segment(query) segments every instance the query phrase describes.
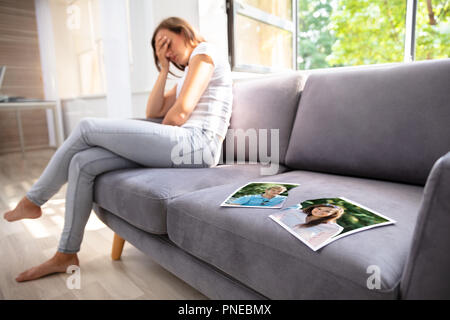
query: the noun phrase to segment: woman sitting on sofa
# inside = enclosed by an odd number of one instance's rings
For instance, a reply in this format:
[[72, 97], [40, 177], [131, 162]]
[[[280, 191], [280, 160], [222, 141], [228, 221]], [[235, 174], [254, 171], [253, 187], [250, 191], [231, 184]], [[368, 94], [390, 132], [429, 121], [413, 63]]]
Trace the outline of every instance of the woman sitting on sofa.
[[[120, 120], [93, 118], [83, 119], [53, 156], [46, 168], [38, 180], [17, 205], [15, 209], [4, 214], [4, 218], [10, 222], [22, 219], [35, 219], [42, 215], [41, 206], [57, 193], [63, 184], [68, 182], [65, 215], [65, 223], [56, 254], [48, 261], [22, 273], [15, 279], [19, 282], [36, 279], [53, 273], [65, 272], [69, 265], [80, 265], [77, 253], [80, 249], [85, 227], [93, 205], [93, 187], [95, 176], [107, 171], [139, 166], [154, 167], [209, 167], [218, 164], [222, 143], [229, 125], [231, 115], [232, 93], [231, 71], [227, 59], [220, 56], [211, 44], [207, 42], [185, 21], [179, 18], [173, 17], [161, 22], [154, 32], [151, 43], [153, 50], [155, 63], [159, 71], [159, 76], [148, 99], [146, 113], [146, 117], [163, 118], [162, 124], [158, 123], [126, 119]], [[172, 89], [166, 92], [164, 91], [171, 63], [185, 74]], [[203, 157], [201, 163], [195, 162], [174, 163], [173, 158], [180, 157], [180, 149], [183, 157], [199, 159], [193, 155], [200, 151]]]

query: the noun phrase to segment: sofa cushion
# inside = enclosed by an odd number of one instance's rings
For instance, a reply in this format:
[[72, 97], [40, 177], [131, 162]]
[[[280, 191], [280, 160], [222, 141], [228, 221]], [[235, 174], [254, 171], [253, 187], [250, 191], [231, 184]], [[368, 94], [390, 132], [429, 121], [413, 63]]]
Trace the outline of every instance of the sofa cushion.
[[[117, 215], [131, 224], [145, 231], [156, 234], [167, 234], [166, 219], [166, 211], [167, 201], [182, 194], [218, 185], [260, 177], [262, 165], [258, 164], [247, 164], [245, 165], [223, 165], [210, 168], [147, 168], [127, 169], [112, 171], [98, 176], [95, 181], [94, 201], [101, 207]], [[287, 169], [280, 165], [278, 168], [279, 172], [283, 172]]]
[[[257, 79], [243, 80], [237, 81], [233, 86], [233, 109], [229, 127], [223, 150], [224, 161], [231, 160], [252, 160], [249, 151], [249, 140], [254, 139], [260, 142], [259, 135], [267, 140], [267, 155], [273, 157], [272, 161], [283, 164], [296, 112], [298, 108], [298, 102], [303, 84], [301, 75], [295, 72], [278, 75], [272, 75]], [[247, 135], [240, 141], [245, 141], [245, 154], [237, 154], [238, 136], [242, 136]], [[275, 140], [276, 144], [272, 146], [271, 141], [271, 129], [275, 129], [279, 130], [279, 140]], [[260, 153], [258, 143], [255, 147], [256, 154]], [[271, 154], [272, 147], [279, 154]], [[264, 156], [266, 155], [266, 150], [262, 149]], [[258, 157], [258, 161], [262, 158]]]
[[[366, 206], [395, 220], [396, 224], [367, 230], [344, 237], [314, 252], [271, 219], [269, 215], [279, 211], [272, 209], [219, 207], [223, 200], [243, 183], [235, 183], [202, 190], [185, 195], [169, 201], [167, 220], [169, 238], [178, 246], [202, 260], [214, 266], [269, 298], [276, 299], [347, 299], [378, 298], [387, 299], [396, 298], [398, 293], [398, 285], [409, 249], [422, 193], [423, 187], [381, 181], [302, 171], [292, 171], [259, 181], [271, 181], [301, 183], [298, 187], [290, 190], [285, 207], [310, 199], [342, 196]], [[368, 266], [377, 265], [381, 271], [381, 290], [371, 290], [367, 289]]]
[[385, 67], [314, 74], [308, 78], [303, 92], [289, 144], [285, 163], [291, 168], [365, 177], [424, 185], [427, 177], [435, 161], [450, 150], [450, 59], [417, 62]]

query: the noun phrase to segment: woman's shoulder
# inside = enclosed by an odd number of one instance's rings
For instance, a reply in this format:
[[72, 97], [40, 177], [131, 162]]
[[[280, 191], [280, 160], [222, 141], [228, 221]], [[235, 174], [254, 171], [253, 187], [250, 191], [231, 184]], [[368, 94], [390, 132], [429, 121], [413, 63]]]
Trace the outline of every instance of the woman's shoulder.
[[194, 50], [214, 50], [216, 49], [215, 45], [209, 42], [205, 41], [203, 41], [198, 44]]
[[200, 42], [194, 49], [191, 55], [190, 59], [196, 55], [201, 54], [205, 54], [211, 57], [215, 64], [219, 62], [219, 56], [217, 53], [217, 49], [215, 45], [209, 42]]

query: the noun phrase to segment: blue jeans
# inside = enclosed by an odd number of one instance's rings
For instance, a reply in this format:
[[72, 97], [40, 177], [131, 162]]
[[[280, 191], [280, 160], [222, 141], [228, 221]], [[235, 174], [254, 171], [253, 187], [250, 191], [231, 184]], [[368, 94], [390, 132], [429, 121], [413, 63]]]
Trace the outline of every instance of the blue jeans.
[[65, 223], [58, 248], [58, 252], [75, 253], [79, 251], [84, 232], [93, 204], [93, 185], [96, 176], [108, 171], [126, 168], [144, 167], [207, 167], [214, 166], [218, 163], [223, 139], [212, 132], [198, 128], [186, 128], [136, 120], [123, 120], [92, 118], [85, 118], [78, 125], [53, 156], [39, 179], [26, 194], [27, 198], [36, 205], [41, 206], [60, 190], [63, 184], [68, 182], [66, 198]]

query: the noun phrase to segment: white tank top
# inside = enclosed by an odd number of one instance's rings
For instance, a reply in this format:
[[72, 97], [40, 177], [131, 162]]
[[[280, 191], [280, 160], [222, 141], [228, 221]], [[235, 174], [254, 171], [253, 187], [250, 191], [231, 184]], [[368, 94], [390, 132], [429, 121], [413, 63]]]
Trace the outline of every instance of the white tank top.
[[[229, 125], [232, 109], [232, 83], [230, 66], [227, 59], [218, 54], [214, 46], [206, 42], [202, 42], [191, 52], [190, 61], [196, 54], [206, 54], [213, 60], [214, 66], [214, 71], [209, 84], [200, 98], [197, 105], [194, 109], [189, 118], [181, 127], [195, 127], [212, 131], [220, 136], [224, 139]], [[176, 96], [178, 98], [180, 92], [188, 72], [188, 65], [183, 75], [178, 81], [177, 85]]]

